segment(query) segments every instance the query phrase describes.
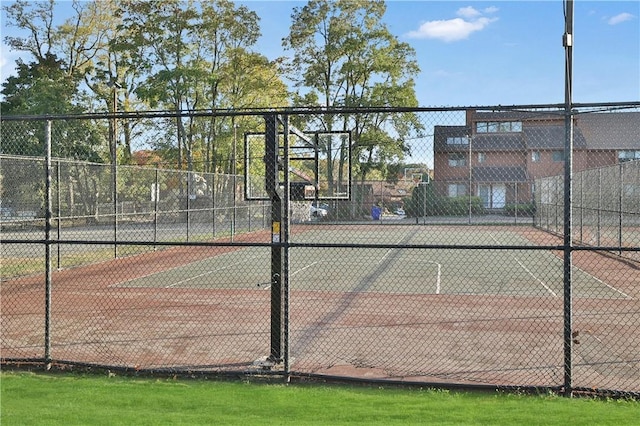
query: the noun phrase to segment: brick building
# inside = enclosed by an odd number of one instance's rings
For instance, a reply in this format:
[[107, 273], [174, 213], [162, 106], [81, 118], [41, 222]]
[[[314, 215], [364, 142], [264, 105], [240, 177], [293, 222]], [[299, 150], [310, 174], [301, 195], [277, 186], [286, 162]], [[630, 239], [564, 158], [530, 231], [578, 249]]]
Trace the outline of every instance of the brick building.
[[[505, 112], [483, 112], [468, 109], [464, 126], [434, 126], [434, 181], [436, 193], [442, 196], [454, 197], [471, 195], [481, 197], [485, 209], [500, 210], [508, 204], [531, 203], [534, 178], [562, 175], [564, 167], [564, 155], [565, 135], [564, 116], [560, 114], [536, 113], [511, 111]], [[636, 112], [618, 113], [596, 113], [582, 114], [574, 117], [573, 154], [574, 171], [578, 171], [610, 165], [629, 160], [640, 160], [640, 113]]]

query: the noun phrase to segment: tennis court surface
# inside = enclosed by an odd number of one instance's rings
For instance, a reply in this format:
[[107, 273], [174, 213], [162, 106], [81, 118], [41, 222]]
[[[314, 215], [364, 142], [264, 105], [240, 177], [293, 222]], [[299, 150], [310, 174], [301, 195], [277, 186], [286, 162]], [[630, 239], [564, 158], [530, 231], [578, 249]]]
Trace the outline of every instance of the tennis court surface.
[[[288, 365], [293, 373], [407, 381], [479, 384], [561, 386], [564, 372], [563, 345], [563, 261], [558, 238], [530, 227], [406, 226], [312, 224], [293, 226], [288, 254], [289, 291], [284, 299]], [[273, 323], [270, 233], [263, 231], [236, 238], [234, 244], [173, 247], [52, 273], [52, 354], [55, 359], [136, 369], [183, 371], [236, 371], [264, 373], [261, 361], [269, 354]], [[577, 386], [634, 387], [640, 380], [637, 329], [640, 313], [640, 279], [637, 265], [605, 252], [575, 251], [572, 272], [574, 351]], [[3, 281], [3, 357], [15, 359], [43, 357], [44, 294], [41, 275]]]
[[[374, 248], [312, 247], [319, 244], [366, 244], [371, 241], [371, 227], [347, 230], [316, 226], [294, 237], [295, 246], [291, 250], [289, 272], [291, 289], [323, 292], [368, 292], [410, 294], [494, 295], [528, 297], [563, 297], [563, 260], [557, 253], [547, 250], [516, 249], [430, 248]], [[116, 284], [121, 287], [186, 288], [214, 289], [267, 289], [270, 281], [270, 255], [268, 247], [242, 247], [235, 250]], [[386, 229], [380, 244], [407, 246], [436, 245], [526, 246], [533, 247], [533, 243], [525, 237], [519, 229], [497, 228], [493, 230], [451, 229], [444, 233], [425, 226], [406, 227], [398, 226], [395, 230]], [[607, 282], [608, 277], [574, 266], [572, 272], [575, 298], [630, 299], [629, 295], [614, 282]]]

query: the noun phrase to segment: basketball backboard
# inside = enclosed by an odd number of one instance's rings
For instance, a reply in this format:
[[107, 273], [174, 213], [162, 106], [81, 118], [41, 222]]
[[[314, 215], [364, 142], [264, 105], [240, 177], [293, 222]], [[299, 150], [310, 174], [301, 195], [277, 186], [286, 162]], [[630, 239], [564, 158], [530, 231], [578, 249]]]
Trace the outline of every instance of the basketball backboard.
[[[314, 200], [326, 200], [349, 199], [351, 194], [351, 132], [302, 132], [289, 125], [287, 135], [281, 132], [277, 134], [278, 145], [277, 160], [277, 181], [281, 187], [285, 181], [284, 168], [286, 163], [288, 167], [292, 198]], [[275, 167], [265, 167], [266, 155], [265, 133], [246, 133], [244, 137], [245, 147], [245, 196], [247, 200], [270, 200], [270, 195], [267, 189], [267, 170], [275, 170]], [[289, 148], [284, 150], [287, 143]]]

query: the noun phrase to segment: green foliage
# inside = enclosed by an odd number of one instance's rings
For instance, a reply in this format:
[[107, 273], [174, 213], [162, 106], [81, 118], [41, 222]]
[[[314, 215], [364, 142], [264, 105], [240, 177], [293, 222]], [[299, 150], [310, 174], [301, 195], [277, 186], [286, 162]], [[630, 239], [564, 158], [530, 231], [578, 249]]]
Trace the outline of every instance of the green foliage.
[[[294, 97], [295, 105], [306, 106], [339, 107], [416, 106], [417, 102], [413, 77], [419, 73], [414, 51], [408, 44], [400, 42], [388, 29], [383, 20], [387, 5], [382, 1], [362, 1], [340, 0], [331, 2], [312, 0], [302, 7], [295, 7], [289, 34], [283, 41], [283, 46], [294, 53], [288, 64], [289, 76], [305, 94]], [[408, 139], [420, 133], [423, 128], [414, 114], [400, 114], [371, 113], [354, 116], [348, 115], [339, 116], [325, 115], [304, 123], [308, 128], [352, 131], [352, 152], [354, 176], [362, 182], [376, 173], [384, 177], [391, 176], [395, 170], [387, 169], [388, 165], [400, 163], [409, 152]], [[344, 164], [344, 159], [339, 159], [340, 163]]]
[[485, 212], [482, 200], [480, 197], [475, 197], [462, 196], [458, 197], [436, 197], [429, 211], [433, 215], [448, 215], [457, 216], [470, 214], [484, 214]]
[[[18, 1], [2, 6], [7, 15], [7, 25], [18, 27], [24, 36], [6, 38], [11, 47], [34, 57], [35, 61], [28, 65], [18, 63], [19, 75], [9, 78], [3, 91], [2, 115], [78, 114], [88, 111], [128, 111], [153, 108], [175, 111], [191, 111], [203, 109], [275, 107], [288, 105], [288, 92], [283, 80], [280, 60], [270, 61], [264, 56], [251, 50], [260, 36], [259, 16], [247, 7], [227, 0], [217, 0], [203, 3], [190, 0], [130, 1], [114, 2], [73, 2], [72, 16], [59, 25], [54, 25], [54, 2], [38, 2]], [[234, 119], [227, 117], [183, 118], [185, 119], [146, 122], [142, 119], [123, 120], [119, 123], [117, 143], [123, 147], [121, 160], [127, 163], [131, 160], [132, 142], [136, 136], [152, 143], [152, 147], [167, 155], [167, 163], [192, 170], [229, 172], [233, 169], [231, 155], [235, 132], [241, 135], [256, 128], [257, 118]], [[110, 152], [106, 137], [111, 130], [106, 127], [97, 133], [84, 129], [73, 136], [73, 146], [59, 149], [56, 155], [95, 160], [94, 152]], [[42, 138], [33, 129], [17, 150], [3, 152], [25, 155], [41, 155]], [[102, 144], [98, 150], [94, 143]]]
[[433, 184], [427, 185], [421, 185], [413, 189], [411, 198], [407, 198], [403, 200], [407, 216], [414, 217], [421, 217], [425, 215], [430, 216], [460, 216], [469, 215], [471, 205], [471, 214], [484, 214], [485, 211], [481, 197], [471, 197], [471, 200], [468, 196], [454, 197], [446, 197], [438, 196], [434, 193]]
[[54, 55], [48, 54], [40, 61], [26, 64], [19, 60], [17, 76], [9, 76], [3, 84], [4, 88], [2, 92], [6, 99], [2, 104], [2, 115], [8, 115], [27, 114], [31, 115], [56, 114], [79, 112], [79, 109], [74, 107], [72, 101], [77, 89], [78, 81], [68, 76], [63, 68], [63, 64]]
[[[18, 63], [18, 75], [7, 78], [2, 93], [6, 98], [0, 105], [3, 116], [18, 115], [75, 114], [82, 112], [82, 108], [75, 102], [79, 84], [78, 79], [67, 74], [64, 69], [64, 64], [51, 54], [47, 54], [40, 62], [33, 62], [29, 64]], [[104, 144], [103, 130], [90, 122], [81, 120], [68, 120], [66, 121], [56, 121], [52, 127], [52, 138], [57, 142], [51, 146], [53, 155], [59, 157], [96, 161], [100, 161], [100, 151]], [[46, 127], [44, 121], [26, 121], [13, 124], [5, 123], [2, 136], [1, 153], [31, 156], [44, 156]]]
[[[18, 76], [8, 78], [3, 91], [2, 115], [74, 114], [104, 108], [109, 112], [151, 108], [175, 111], [193, 111], [201, 109], [276, 107], [289, 105], [289, 93], [282, 79], [286, 69], [305, 95], [292, 95], [294, 105], [359, 107], [376, 106], [417, 106], [414, 78], [419, 72], [413, 49], [393, 36], [382, 20], [387, 7], [383, 1], [310, 1], [305, 6], [294, 8], [289, 35], [284, 41], [284, 46], [294, 52], [289, 63], [280, 58], [272, 61], [252, 50], [260, 35], [259, 16], [247, 7], [227, 0], [218, 0], [202, 3], [190, 0], [124, 0], [116, 2], [73, 2], [73, 16], [56, 26], [54, 2], [17, 1], [4, 6], [8, 24], [23, 31], [21, 37], [6, 37], [12, 49], [30, 54], [36, 60], [30, 64], [18, 63]], [[236, 141], [235, 134], [259, 128], [259, 120], [254, 118], [232, 119], [228, 117], [186, 117], [180, 120], [156, 121], [153, 126], [141, 119], [123, 120], [119, 125], [116, 141], [123, 149], [121, 158], [125, 163], [131, 160], [132, 140], [144, 133], [144, 139], [158, 144], [151, 147], [167, 154], [166, 161], [179, 168], [209, 172], [230, 172], [243, 154], [231, 155]], [[349, 130], [353, 136], [354, 172], [363, 180], [372, 175], [388, 177], [396, 173], [387, 165], [400, 163], [410, 150], [407, 140], [422, 132], [422, 126], [413, 114], [379, 114], [361, 116], [317, 117], [315, 122], [301, 123], [314, 129]], [[110, 151], [109, 128], [86, 128], [69, 123], [68, 132], [72, 145], [58, 148], [57, 155], [94, 161]], [[23, 142], [17, 154], [41, 155], [42, 137], [35, 128]], [[345, 158], [337, 158], [338, 172], [345, 163]]]
[[533, 216], [535, 213], [535, 203], [520, 203], [518, 204], [509, 204], [505, 205], [504, 210], [504, 214], [508, 216]]

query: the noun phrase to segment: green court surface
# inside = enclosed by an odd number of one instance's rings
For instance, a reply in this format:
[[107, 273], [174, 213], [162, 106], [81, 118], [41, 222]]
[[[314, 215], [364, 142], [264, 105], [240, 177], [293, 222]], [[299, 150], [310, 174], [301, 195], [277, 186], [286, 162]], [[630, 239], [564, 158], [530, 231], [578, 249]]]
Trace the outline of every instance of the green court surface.
[[[292, 242], [311, 246], [290, 247], [289, 258], [290, 289], [323, 292], [369, 292], [403, 294], [496, 295], [526, 297], [561, 298], [563, 294], [563, 259], [551, 250], [526, 249], [534, 245], [519, 234], [506, 230], [452, 230], [444, 232], [425, 227], [404, 227], [372, 236], [372, 228], [338, 229], [334, 228], [315, 229], [292, 237]], [[240, 247], [236, 250], [206, 259], [185, 264], [176, 268], [120, 283], [120, 287], [195, 288], [204, 289], [253, 289], [260, 291], [269, 290], [271, 253], [270, 247]], [[627, 295], [603, 279], [573, 266], [572, 272], [573, 296], [578, 298], [626, 299]], [[482, 245], [523, 247], [518, 249], [434, 248], [415, 248], [401, 247], [407, 245]], [[375, 239], [376, 244], [398, 244], [399, 248], [313, 247], [313, 244], [325, 243], [366, 244]]]

